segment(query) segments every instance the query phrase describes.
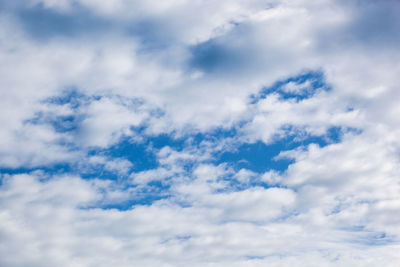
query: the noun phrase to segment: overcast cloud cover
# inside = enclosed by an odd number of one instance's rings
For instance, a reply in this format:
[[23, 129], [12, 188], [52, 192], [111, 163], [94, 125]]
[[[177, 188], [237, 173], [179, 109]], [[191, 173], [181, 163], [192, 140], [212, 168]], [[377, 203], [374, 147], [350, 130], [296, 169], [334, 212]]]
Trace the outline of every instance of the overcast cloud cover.
[[400, 2], [395, 0], [164, 0], [0, 0], [0, 266], [308, 266], [400, 266]]

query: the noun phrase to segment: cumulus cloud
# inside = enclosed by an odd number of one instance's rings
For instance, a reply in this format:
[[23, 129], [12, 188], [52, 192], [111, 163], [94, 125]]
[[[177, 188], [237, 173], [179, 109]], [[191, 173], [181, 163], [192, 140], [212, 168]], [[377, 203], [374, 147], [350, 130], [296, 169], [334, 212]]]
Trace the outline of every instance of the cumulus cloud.
[[398, 1], [287, 0], [217, 1], [168, 0], [155, 4], [147, 1], [32, 0], [28, 1], [0, 1], [0, 241], [0, 265], [9, 266], [285, 266], [398, 266], [400, 191], [399, 182], [399, 58], [398, 46], [400, 25]]

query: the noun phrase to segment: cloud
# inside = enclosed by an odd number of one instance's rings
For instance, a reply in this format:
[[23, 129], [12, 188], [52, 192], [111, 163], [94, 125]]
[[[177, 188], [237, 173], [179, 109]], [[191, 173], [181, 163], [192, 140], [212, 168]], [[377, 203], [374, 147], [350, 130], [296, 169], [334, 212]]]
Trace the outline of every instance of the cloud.
[[32, 0], [28, 1], [0, 1], [0, 223], [0, 265], [8, 266], [269, 266], [398, 266], [400, 261], [398, 254], [400, 208], [398, 179], [399, 175], [399, 54], [397, 50], [400, 22], [398, 15], [400, 6], [397, 1], [351, 1], [333, 0], [311, 1], [262, 0], [242, 1], [200, 1], [168, 0], [156, 4], [145, 1]]
[[[360, 236], [359, 230], [339, 230], [329, 224], [316, 224], [319, 217], [315, 213], [312, 220], [299, 216], [281, 217], [282, 207], [290, 214], [299, 195], [287, 189], [277, 188], [266, 189], [256, 188], [239, 192], [193, 194], [192, 205], [185, 208], [163, 200], [148, 206], [137, 206], [133, 209], [122, 211], [112, 209], [82, 208], [102, 198], [98, 189], [101, 184], [72, 177], [63, 177], [41, 182], [40, 175], [20, 175], [6, 178], [3, 183], [1, 200], [2, 214], [2, 238], [9, 245], [2, 248], [2, 264], [14, 266], [28, 264], [48, 267], [57, 261], [66, 266], [72, 263], [79, 265], [94, 265], [105, 266], [109, 264], [128, 265], [133, 262], [146, 265], [167, 264], [179, 266], [188, 262], [199, 265], [211, 265], [246, 264], [253, 265], [270, 263], [277, 266], [294, 261], [306, 265], [309, 259], [313, 259], [315, 264], [341, 264], [346, 266], [353, 263], [376, 264], [380, 257], [386, 256], [384, 261], [396, 261], [396, 246], [389, 243], [384, 250], [378, 246], [371, 249], [367, 246], [361, 246], [354, 242], [383, 237], [377, 233], [372, 233], [368, 236]], [[21, 257], [15, 258], [15, 253]], [[350, 239], [350, 243], [343, 243]]]

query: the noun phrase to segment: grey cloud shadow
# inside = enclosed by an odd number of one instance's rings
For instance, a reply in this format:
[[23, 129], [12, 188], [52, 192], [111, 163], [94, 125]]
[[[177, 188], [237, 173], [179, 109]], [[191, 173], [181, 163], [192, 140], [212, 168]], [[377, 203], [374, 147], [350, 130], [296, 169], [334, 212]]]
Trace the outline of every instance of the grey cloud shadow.
[[[177, 36], [173, 29], [173, 25], [169, 25], [165, 19], [158, 19], [149, 17], [141, 18], [134, 17], [127, 19], [122, 19], [115, 17], [106, 17], [98, 15], [87, 9], [77, 4], [70, 10], [64, 12], [51, 9], [39, 4], [32, 7], [28, 7], [21, 5], [6, 5], [3, 12], [7, 12], [13, 15], [27, 34], [37, 41], [45, 42], [50, 39], [59, 37], [70, 38], [86, 37], [93, 38], [110, 38], [116, 35], [121, 35], [128, 38], [133, 38], [137, 40], [145, 50], [162, 49], [166, 48], [176, 42]], [[0, 3], [1, 8], [2, 2]]]
[[[257, 43], [252, 42], [252, 27], [244, 23], [242, 24], [236, 23], [234, 29], [222, 36], [213, 38], [204, 42], [188, 47], [191, 55], [187, 63], [189, 69], [198, 70], [208, 74], [215, 74], [220, 75], [226, 74], [230, 75], [236, 73], [241, 73], [253, 70], [256, 67], [261, 64], [262, 59], [259, 55], [257, 57], [258, 51]], [[250, 37], [250, 42], [241, 41], [247, 38], [245, 37]]]
[[25, 31], [35, 39], [40, 40], [47, 40], [53, 37], [73, 37], [85, 35], [101, 34], [101, 33], [109, 31], [115, 26], [111, 21], [95, 16], [88, 11], [78, 7], [75, 12], [63, 13], [50, 9], [46, 8], [42, 5], [37, 5], [31, 8], [24, 8], [18, 9], [15, 13], [18, 20]]
[[344, 45], [349, 46], [363, 47], [369, 49], [397, 49], [400, 42], [400, 2], [391, 0], [381, 1], [371, 1], [367, 0], [358, 2], [348, 1], [349, 2], [340, 1], [351, 10], [351, 17], [349, 21], [345, 23], [329, 29], [322, 29], [318, 36], [319, 42], [319, 48], [323, 50], [327, 49], [337, 49], [341, 50]]

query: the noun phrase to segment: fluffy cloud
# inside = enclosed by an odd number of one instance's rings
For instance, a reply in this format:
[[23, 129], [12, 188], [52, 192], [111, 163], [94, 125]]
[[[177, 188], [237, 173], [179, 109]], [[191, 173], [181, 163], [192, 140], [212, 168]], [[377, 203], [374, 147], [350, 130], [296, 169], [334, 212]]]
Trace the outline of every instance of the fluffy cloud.
[[[0, 241], [0, 265], [11, 266], [188, 266], [353, 266], [399, 266], [400, 260], [398, 256], [400, 195], [399, 178], [399, 54], [398, 49], [400, 22], [398, 17], [400, 6], [397, 1], [345, 1], [339, 0], [301, 1], [195, 1], [173, 0], [150, 5], [148, 1], [33, 0], [29, 1], [0, 1], [0, 126]], [[243, 156], [256, 154], [263, 171], [244, 164], [255, 157]], [[278, 161], [288, 159], [288, 169], [279, 167]], [[229, 155], [241, 154], [242, 160], [229, 160]], [[266, 150], [252, 151], [260, 143]]]

